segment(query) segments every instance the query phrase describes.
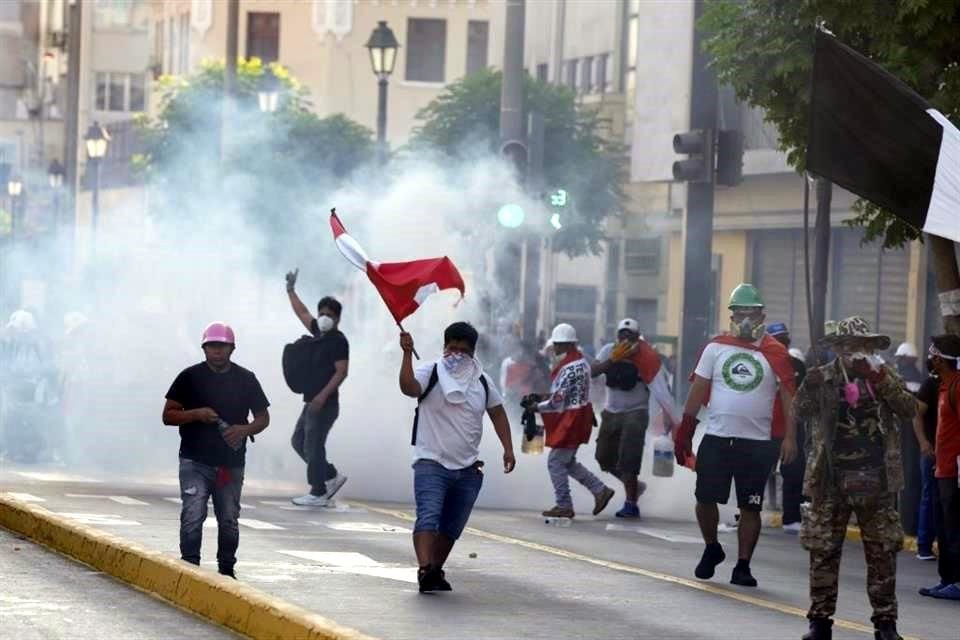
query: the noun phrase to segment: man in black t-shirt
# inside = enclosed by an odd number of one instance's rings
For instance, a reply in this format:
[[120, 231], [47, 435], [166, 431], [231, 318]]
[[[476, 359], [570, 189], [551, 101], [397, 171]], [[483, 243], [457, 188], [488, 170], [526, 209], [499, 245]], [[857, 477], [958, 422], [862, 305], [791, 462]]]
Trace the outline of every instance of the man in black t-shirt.
[[298, 270], [286, 274], [288, 296], [294, 313], [314, 337], [312, 358], [315, 372], [303, 396], [304, 406], [295, 428], [291, 443], [294, 449], [307, 464], [307, 479], [310, 486], [309, 494], [291, 499], [293, 503], [302, 506], [326, 506], [347, 480], [326, 458], [326, 441], [330, 431], [339, 414], [338, 388], [348, 375], [349, 347], [347, 339], [338, 329], [342, 308], [340, 302], [330, 296], [319, 300], [316, 319], [312, 316], [295, 291]]
[[[235, 348], [235, 337], [232, 328], [222, 322], [213, 322], [204, 329], [202, 344], [205, 360], [182, 371], [174, 381], [166, 395], [163, 417], [163, 424], [178, 426], [181, 438], [179, 476], [182, 503], [180, 534], [181, 559], [199, 566], [203, 524], [206, 519], [208, 498], [212, 496], [218, 527], [218, 564], [220, 573], [235, 578], [234, 569], [239, 538], [238, 520], [244, 471], [246, 439], [264, 430], [269, 424], [268, 401], [255, 374], [231, 362], [230, 358]], [[253, 421], [247, 422], [252, 413]]]

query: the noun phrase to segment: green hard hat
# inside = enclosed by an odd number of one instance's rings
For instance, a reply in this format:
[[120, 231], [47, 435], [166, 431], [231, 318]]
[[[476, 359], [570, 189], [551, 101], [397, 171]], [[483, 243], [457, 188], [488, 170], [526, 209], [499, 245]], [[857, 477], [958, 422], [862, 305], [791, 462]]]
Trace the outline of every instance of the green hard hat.
[[754, 285], [746, 283], [741, 283], [732, 291], [729, 301], [728, 308], [741, 307], [748, 307], [761, 308], [765, 306], [759, 292]]

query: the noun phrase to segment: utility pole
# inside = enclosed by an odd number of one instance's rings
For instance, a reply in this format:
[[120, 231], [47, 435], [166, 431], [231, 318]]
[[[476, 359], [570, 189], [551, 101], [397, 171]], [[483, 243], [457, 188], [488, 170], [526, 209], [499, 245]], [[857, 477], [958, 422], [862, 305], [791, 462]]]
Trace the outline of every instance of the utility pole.
[[82, 7], [80, 0], [70, 0], [67, 6], [68, 15], [67, 44], [68, 66], [66, 84], [66, 109], [64, 127], [64, 148], [63, 152], [67, 203], [61, 215], [64, 219], [59, 221], [69, 228], [67, 235], [68, 244], [72, 247], [72, 243], [76, 212], [77, 192], [79, 181], [78, 170], [79, 108], [81, 53]]
[[[500, 114], [500, 130], [501, 154], [515, 166], [518, 181], [525, 182], [527, 170], [527, 151], [523, 112], [523, 65], [525, 14], [525, 0], [506, 0], [505, 34]], [[519, 240], [510, 240], [497, 249], [495, 277], [501, 287], [505, 304], [496, 311], [498, 317], [510, 317], [518, 312], [522, 315], [525, 305], [521, 299], [523, 272], [523, 246]]]
[[227, 156], [228, 139], [230, 134], [229, 129], [232, 121], [233, 103], [236, 91], [237, 81], [238, 40], [239, 20], [239, 0], [228, 0], [227, 11], [225, 68], [221, 131], [221, 161], [225, 160]]
[[[686, 374], [694, 368], [701, 348], [709, 337], [711, 302], [717, 294], [712, 272], [712, 244], [715, 176], [713, 171], [712, 138], [717, 127], [718, 93], [715, 75], [707, 66], [707, 59], [702, 50], [703, 35], [699, 29], [693, 28], [693, 61], [691, 87], [690, 129], [703, 131], [706, 137], [710, 135], [708, 171], [703, 180], [687, 183], [687, 205], [683, 221], [684, 239], [684, 278], [682, 327], [680, 339], [679, 386], [684, 398], [688, 387]], [[704, 0], [697, 0], [694, 11], [696, 24], [704, 12]]]

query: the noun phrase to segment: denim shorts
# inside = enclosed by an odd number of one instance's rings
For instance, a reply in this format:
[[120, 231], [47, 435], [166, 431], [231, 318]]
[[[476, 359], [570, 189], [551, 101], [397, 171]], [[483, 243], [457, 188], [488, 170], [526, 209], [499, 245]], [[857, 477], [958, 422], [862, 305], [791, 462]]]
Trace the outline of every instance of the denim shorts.
[[467, 522], [482, 485], [483, 473], [481, 469], [475, 466], [457, 470], [449, 470], [433, 460], [420, 459], [414, 463], [414, 488], [417, 517], [413, 533], [428, 532], [436, 532], [455, 540], [459, 538]]

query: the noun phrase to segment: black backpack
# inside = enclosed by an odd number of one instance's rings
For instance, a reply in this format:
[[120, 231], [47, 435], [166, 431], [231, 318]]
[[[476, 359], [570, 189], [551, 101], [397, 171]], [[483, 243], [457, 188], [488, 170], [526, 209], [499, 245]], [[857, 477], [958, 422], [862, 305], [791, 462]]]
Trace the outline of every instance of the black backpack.
[[285, 345], [282, 355], [282, 370], [285, 381], [289, 388], [295, 393], [305, 393], [310, 381], [316, 370], [315, 357], [319, 339], [309, 335], [304, 335], [292, 343]]
[[[427, 386], [417, 400], [417, 406], [415, 409], [415, 413], [412, 430], [411, 445], [416, 447], [416, 442], [420, 405], [433, 389], [436, 385], [438, 381], [437, 365], [435, 364], [432, 370]], [[489, 387], [485, 376], [481, 371], [480, 381], [485, 393], [485, 406], [489, 396]]]
[[612, 388], [627, 391], [634, 389], [637, 385], [639, 380], [639, 373], [635, 364], [628, 360], [622, 360], [611, 364], [605, 375], [606, 379], [606, 386]]

